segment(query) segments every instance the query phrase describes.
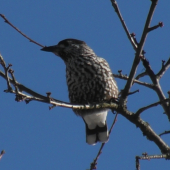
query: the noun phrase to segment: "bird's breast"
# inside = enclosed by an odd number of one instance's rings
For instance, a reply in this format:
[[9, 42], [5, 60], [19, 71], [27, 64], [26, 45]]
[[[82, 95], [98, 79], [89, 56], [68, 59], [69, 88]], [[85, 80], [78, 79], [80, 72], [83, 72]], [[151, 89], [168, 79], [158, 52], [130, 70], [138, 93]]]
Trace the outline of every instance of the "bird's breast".
[[117, 97], [115, 91], [116, 89], [117, 91], [117, 87], [113, 78], [112, 73], [108, 65], [103, 65], [99, 62], [93, 58], [90, 60], [81, 59], [81, 58], [76, 60], [71, 60], [66, 66], [66, 76], [69, 94], [69, 96], [71, 103], [80, 104], [86, 104], [98, 102], [101, 102], [105, 100], [109, 100], [110, 98]]

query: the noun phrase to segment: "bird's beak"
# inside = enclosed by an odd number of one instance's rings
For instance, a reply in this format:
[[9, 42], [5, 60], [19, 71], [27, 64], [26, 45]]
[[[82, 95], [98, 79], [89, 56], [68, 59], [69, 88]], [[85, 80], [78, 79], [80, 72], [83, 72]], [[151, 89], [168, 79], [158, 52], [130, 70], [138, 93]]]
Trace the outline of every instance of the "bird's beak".
[[49, 52], [53, 52], [54, 53], [58, 56], [58, 53], [60, 49], [58, 49], [60, 48], [56, 45], [52, 46], [46, 46], [41, 49], [43, 51]]
[[57, 51], [58, 47], [56, 45], [54, 46], [46, 46], [41, 49], [42, 51], [53, 52]]

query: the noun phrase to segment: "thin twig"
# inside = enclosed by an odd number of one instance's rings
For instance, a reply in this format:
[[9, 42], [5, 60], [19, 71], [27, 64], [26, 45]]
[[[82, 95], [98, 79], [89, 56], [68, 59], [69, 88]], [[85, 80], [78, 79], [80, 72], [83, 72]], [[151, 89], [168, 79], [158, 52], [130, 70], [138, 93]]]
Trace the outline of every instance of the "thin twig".
[[0, 154], [0, 161], [2, 157], [5, 153], [5, 150], [2, 150]]
[[150, 156], [146, 154], [145, 156], [136, 156], [136, 170], [140, 170], [140, 164], [139, 160], [144, 160], [157, 159], [163, 159], [161, 158], [169, 159], [170, 157], [170, 155], [168, 154], [154, 155], [150, 155]]
[[5, 72], [4, 76], [5, 76], [7, 81], [7, 85], [8, 89], [4, 91], [7, 92], [12, 90], [12, 88], [10, 82], [10, 80], [8, 79], [10, 79], [8, 75], [8, 72], [10, 68], [12, 65], [10, 64], [9, 63], [7, 67], [6, 64], [1, 54], [0, 55], [0, 63], [2, 66]]
[[169, 97], [168, 99], [163, 100], [158, 102], [156, 102], [147, 106], [141, 108], [137, 111], [135, 115], [138, 116], [144, 111], [152, 107], [155, 107], [156, 106], [170, 101]]
[[141, 38], [140, 42], [137, 49], [134, 61], [129, 75], [129, 78], [126, 84], [121, 97], [120, 98], [120, 104], [124, 104], [126, 100], [128, 94], [132, 85], [134, 77], [136, 73], [137, 69], [138, 66], [140, 61], [140, 57], [139, 56], [143, 55], [142, 53], [145, 41], [148, 34], [148, 30], [153, 14], [157, 4], [158, 0], [153, 0], [155, 1], [152, 1], [149, 12], [147, 18], [144, 28]]
[[135, 79], [138, 80], [139, 80], [139, 78], [143, 77], [148, 74], [146, 71], [142, 73], [141, 72], [138, 76], [137, 75]]
[[156, 74], [158, 75], [156, 75], [159, 80], [162, 76], [163, 76], [166, 71], [170, 66], [170, 57], [166, 63], [165, 65], [163, 62], [161, 70]]
[[132, 33], [130, 34], [134, 41], [137, 45], [139, 44], [135, 36], [137, 35], [134, 33]]
[[147, 73], [150, 77], [154, 85], [155, 83], [155, 86], [158, 82], [158, 79], [157, 81], [156, 76], [150, 65], [148, 60], [143, 56], [141, 56], [141, 58], [143, 65], [145, 68]]
[[[99, 158], [100, 154], [101, 155], [103, 147], [104, 147], [106, 143], [102, 143], [97, 155], [93, 162], [91, 164], [90, 170], [96, 169], [97, 162]], [[117, 120], [118, 113], [116, 113], [114, 120], [109, 131], [109, 135], [110, 135], [113, 128]]]
[[109, 131], [109, 135], [110, 135], [115, 124], [117, 120], [118, 112], [117, 112], [115, 116], [114, 120]]
[[141, 156], [137, 156], [139, 159], [144, 160], [157, 159], [162, 159], [163, 158], [168, 159], [169, 158], [169, 154], [163, 154], [159, 155], [149, 155]]
[[140, 91], [138, 90], [140, 89], [136, 90], [132, 92], [129, 93], [128, 96], [136, 93]]
[[16, 27], [10, 22], [9, 23], [9, 19], [8, 21], [7, 18], [2, 14], [0, 14], [0, 15], [4, 20], [4, 21], [12, 27], [23, 36], [29, 40], [31, 42], [41, 47], [45, 47], [39, 43], [38, 43], [32, 39], [27, 36], [27, 35], [23, 33]]
[[27, 99], [27, 97], [19, 94], [19, 89], [16, 83], [17, 83], [17, 82], [14, 75], [14, 70], [10, 69], [9, 72], [11, 75], [13, 83], [14, 81], [15, 92], [16, 96], [15, 100], [18, 102], [23, 101]]
[[[15, 86], [16, 85], [19, 89], [21, 91], [27, 92], [29, 94], [35, 97], [40, 98], [44, 100], [46, 100], [46, 96], [44, 96], [30, 89], [16, 81], [15, 83], [10, 77], [9, 79], [10, 83], [14, 85]], [[1, 70], [0, 72], [0, 76], [7, 80], [7, 78], [3, 72]], [[58, 102], [60, 102], [59, 100]]]
[[159, 22], [158, 24], [152, 27], [148, 28], [148, 32], [152, 31], [160, 27], [163, 27], [164, 26], [163, 22]]
[[116, 12], [118, 16], [125, 31], [127, 35], [127, 36], [131, 43], [135, 51], [136, 51], [136, 50], [138, 46], [135, 42], [133, 38], [128, 30], [128, 29], [122, 16], [117, 3], [115, 0], [111, 0], [112, 5], [115, 10], [115, 12]]
[[158, 135], [161, 136], [166, 134], [169, 134], [170, 132], [170, 131], [165, 131], [162, 133]]
[[136, 156], [136, 170], [140, 170], [140, 165], [139, 158], [140, 157]]
[[[134, 83], [147, 87], [151, 89], [154, 89], [154, 85], [153, 84], [145, 83], [147, 82], [142, 82], [138, 80], [134, 79], [133, 82]], [[121, 74], [117, 75], [119, 74], [113, 74], [114, 77], [126, 80], [130, 79], [129, 78], [129, 77], [125, 75], [119, 75]]]
[[[143, 61], [143, 66], [144, 66], [148, 74], [148, 75], [150, 78], [155, 88], [154, 89], [158, 96], [160, 101], [162, 101], [166, 99], [166, 98], [163, 92], [159, 83], [159, 80], [153, 71], [151, 67], [145, 57], [141, 57], [142, 63]], [[169, 121], [170, 120], [170, 116], [169, 107], [167, 103], [165, 102], [166, 103], [162, 103], [162, 106], [165, 112], [168, 117]]]

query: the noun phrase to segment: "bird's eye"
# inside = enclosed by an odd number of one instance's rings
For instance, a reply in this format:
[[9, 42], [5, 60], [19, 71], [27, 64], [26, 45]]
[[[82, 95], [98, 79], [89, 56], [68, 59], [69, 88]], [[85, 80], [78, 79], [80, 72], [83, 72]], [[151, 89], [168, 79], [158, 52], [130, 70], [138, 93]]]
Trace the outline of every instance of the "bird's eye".
[[69, 45], [69, 43], [65, 41], [66, 42], [59, 43], [58, 45], [62, 48], [68, 47]]
[[65, 48], [65, 45], [63, 44], [59, 44], [60, 49], [61, 48]]

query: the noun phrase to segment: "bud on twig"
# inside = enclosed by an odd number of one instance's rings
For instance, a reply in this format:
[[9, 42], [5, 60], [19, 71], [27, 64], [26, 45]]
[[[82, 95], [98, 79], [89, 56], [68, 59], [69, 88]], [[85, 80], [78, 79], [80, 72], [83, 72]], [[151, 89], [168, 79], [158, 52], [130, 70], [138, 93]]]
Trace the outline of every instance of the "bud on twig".
[[122, 74], [122, 70], [118, 70], [118, 72], [121, 76]]
[[46, 93], [48, 98], [49, 96], [50, 98], [51, 93], [52, 92], [48, 92]]
[[158, 24], [152, 27], [148, 28], [148, 32], [152, 31], [160, 27], [162, 28], [164, 26], [163, 22], [159, 22]]

